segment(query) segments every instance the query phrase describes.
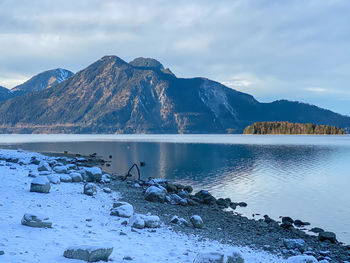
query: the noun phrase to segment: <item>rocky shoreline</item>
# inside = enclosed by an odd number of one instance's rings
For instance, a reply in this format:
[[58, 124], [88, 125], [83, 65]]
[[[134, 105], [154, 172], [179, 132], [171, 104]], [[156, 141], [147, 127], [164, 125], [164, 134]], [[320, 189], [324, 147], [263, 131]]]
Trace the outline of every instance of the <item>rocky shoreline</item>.
[[[26, 154], [19, 150], [17, 156], [27, 156], [22, 158], [11, 155], [0, 155], [1, 170], [7, 174], [18, 171], [22, 171], [17, 175], [31, 180], [27, 195], [35, 194], [44, 197], [62, 191], [57, 187], [61, 184], [80, 190], [83, 198], [80, 202], [97, 199], [103, 202], [105, 197], [113, 203], [108, 208], [103, 205], [100, 209], [104, 214], [108, 211], [105, 224], [95, 221], [103, 228], [113, 222], [119, 222], [120, 237], [127, 236], [132, 240], [131, 236], [135, 234], [156, 233], [160, 230], [187, 236], [187, 240], [195, 239], [206, 244], [221, 244], [221, 246], [249, 248], [253, 251], [266, 251], [267, 255], [274, 255], [287, 259], [286, 262], [294, 263], [303, 262], [347, 262], [350, 258], [350, 247], [337, 241], [334, 233], [319, 230], [319, 236], [309, 235], [302, 230], [302, 226], [307, 223], [300, 220], [294, 220], [288, 217], [282, 218], [282, 222], [278, 222], [265, 215], [263, 219], [256, 220], [247, 218], [234, 212], [236, 206], [247, 206], [245, 202], [235, 203], [228, 199], [214, 198], [209, 192], [202, 190], [196, 193], [192, 193], [192, 187], [178, 184], [162, 179], [150, 178], [146, 180], [135, 179], [125, 176], [115, 176], [105, 173], [101, 170], [108, 162], [101, 159], [94, 154], [86, 157], [77, 155], [64, 155], [47, 157], [32, 153]], [[67, 258], [83, 259], [89, 262], [90, 258], [108, 260], [113, 250], [113, 246], [99, 247], [82, 245], [67, 248], [63, 254]], [[196, 250], [197, 255], [193, 260], [192, 255], [187, 252], [182, 255], [187, 258], [186, 262], [202, 263], [207, 262], [246, 262], [242, 255], [238, 252], [223, 253], [218, 251], [214, 253], [200, 253]], [[46, 215], [31, 213], [25, 213], [21, 222], [23, 226], [31, 228], [58, 229], [55, 221], [51, 221]], [[87, 218], [87, 229], [93, 226], [90, 222], [95, 219]], [[106, 232], [109, 236], [114, 230], [107, 227]], [[85, 237], [92, 234], [92, 231], [87, 231]], [[268, 262], [255, 260], [247, 262]], [[129, 256], [122, 260], [133, 259]], [[63, 205], [58, 199], [57, 205]], [[38, 205], [41, 212], [43, 206]], [[76, 196], [76, 189], [72, 193]], [[90, 214], [94, 217], [99, 214]]]
[[[125, 180], [122, 176], [112, 180], [109, 187], [113, 190], [120, 192], [122, 196], [121, 199], [133, 205], [136, 209], [142, 213], [150, 213], [159, 215], [161, 220], [175, 231], [191, 235], [195, 235], [208, 240], [216, 240], [224, 243], [250, 247], [254, 249], [261, 249], [287, 258], [292, 256], [305, 254], [314, 256], [318, 261], [327, 260], [330, 262], [343, 262], [350, 259], [350, 246], [344, 245], [337, 241], [331, 232], [320, 233], [319, 236], [313, 236], [306, 233], [300, 227], [300, 220], [293, 220], [287, 217], [282, 218], [283, 222], [278, 222], [273, 220], [267, 216], [263, 219], [257, 220], [249, 219], [236, 213], [232, 210], [227, 209], [229, 205], [233, 206], [238, 205], [227, 199], [216, 199], [207, 192], [202, 191], [193, 195], [183, 189], [191, 189], [190, 186], [183, 186], [169, 183], [163, 180], [152, 179], [146, 182], [134, 180]], [[150, 201], [146, 200], [147, 196], [147, 189], [153, 186], [167, 189], [167, 195], [163, 200], [155, 198]], [[203, 220], [203, 227], [199, 229], [192, 227], [189, 223], [192, 215], [199, 215]], [[186, 220], [185, 224], [174, 223], [174, 216], [178, 218]], [[182, 196], [178, 202], [174, 201], [173, 195]], [[180, 202], [186, 197], [187, 202]], [[244, 206], [246, 203], [237, 203]], [[170, 200], [166, 197], [170, 195]]]

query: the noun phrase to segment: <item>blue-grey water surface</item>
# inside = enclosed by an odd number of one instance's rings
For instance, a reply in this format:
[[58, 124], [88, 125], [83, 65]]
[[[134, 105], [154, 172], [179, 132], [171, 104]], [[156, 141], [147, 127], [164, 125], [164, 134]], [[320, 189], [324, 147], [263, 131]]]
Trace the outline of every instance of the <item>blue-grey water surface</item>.
[[340, 241], [350, 243], [350, 136], [285, 136], [217, 135], [0, 135], [0, 145], [7, 148], [21, 148], [32, 151], [49, 152], [59, 152], [68, 151], [72, 153], [89, 154], [95, 152], [106, 159], [112, 154], [111, 165], [104, 170], [120, 174], [124, 174], [133, 163], [145, 162], [146, 166], [141, 168], [142, 178], [155, 177], [165, 178], [194, 186], [195, 190], [207, 189], [217, 197], [229, 197], [234, 201], [244, 201], [248, 203], [248, 208], [238, 208], [238, 212], [250, 217], [253, 213], [268, 214], [277, 220], [280, 215], [311, 222], [313, 226], [318, 226], [336, 233]]

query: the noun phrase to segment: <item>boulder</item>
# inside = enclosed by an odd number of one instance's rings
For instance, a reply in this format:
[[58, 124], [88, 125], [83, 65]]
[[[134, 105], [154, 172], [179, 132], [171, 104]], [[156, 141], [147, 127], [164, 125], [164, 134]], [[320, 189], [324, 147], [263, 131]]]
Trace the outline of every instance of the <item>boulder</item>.
[[103, 191], [103, 192], [107, 193], [111, 193], [112, 191], [110, 188], [106, 187], [102, 189]]
[[166, 190], [170, 193], [177, 193], [178, 192], [177, 187], [173, 184], [168, 183], [166, 187]]
[[66, 174], [61, 174], [60, 177], [60, 181], [66, 183], [71, 183], [72, 181], [72, 177], [70, 175]]
[[84, 186], [84, 194], [91, 196], [95, 195], [97, 193], [96, 186], [92, 183], [86, 183]]
[[318, 262], [316, 258], [312, 256], [304, 255], [300, 255], [296, 256], [293, 256], [288, 258], [286, 262], [289, 263], [316, 263]]
[[142, 215], [136, 214], [132, 216], [131, 216], [129, 220], [129, 224], [132, 225], [130, 226], [138, 229], [143, 229], [145, 227], [145, 223], [144, 218]]
[[188, 202], [186, 198], [182, 198], [184, 199], [181, 199], [179, 205], [183, 206], [187, 206], [188, 204]]
[[29, 177], [35, 178], [39, 176], [39, 173], [34, 171], [29, 171], [28, 176]]
[[40, 172], [41, 171], [51, 171], [51, 168], [49, 164], [45, 161], [41, 161], [38, 166], [37, 170]]
[[53, 169], [53, 171], [59, 174], [64, 174], [68, 172], [68, 170], [66, 166], [55, 166]]
[[47, 220], [50, 219], [46, 217], [41, 215], [36, 215], [25, 213], [21, 221], [21, 224], [27, 226], [41, 228], [50, 228], [52, 227], [52, 223]]
[[110, 256], [113, 251], [113, 247], [107, 246], [108, 247], [88, 246], [84, 245], [86, 246], [76, 246], [67, 248], [64, 252], [63, 256], [70, 259], [76, 259], [83, 260], [89, 262], [108, 261]]
[[39, 160], [34, 156], [32, 156], [30, 160], [30, 164], [40, 165], [38, 164], [40, 164], [40, 160]]
[[202, 190], [198, 192], [195, 195], [196, 200], [194, 200], [204, 204], [214, 204], [216, 203], [216, 199], [207, 191], [206, 190]]
[[184, 190], [179, 190], [181, 191], [178, 191], [177, 195], [181, 197], [182, 198], [188, 198], [189, 197], [189, 193], [188, 192]]
[[170, 197], [170, 204], [177, 205], [179, 204], [182, 199], [181, 197], [176, 194], [172, 194], [168, 197]]
[[73, 170], [77, 169], [77, 166], [74, 164], [67, 164], [66, 166], [67, 170]]
[[317, 227], [313, 227], [313, 229], [312, 227], [310, 231], [314, 233], [320, 233], [325, 231], [321, 228]]
[[193, 215], [190, 219], [191, 223], [192, 223], [194, 228], [202, 228], [204, 224], [203, 225], [203, 221], [202, 218], [198, 215]]
[[150, 216], [144, 216], [144, 219], [145, 227], [152, 228], [156, 228], [160, 226], [160, 218], [158, 216], [152, 215], [148, 215]]
[[73, 172], [68, 175], [72, 178], [72, 182], [82, 182], [83, 180], [83, 178], [81, 174], [76, 172]]
[[89, 182], [100, 182], [102, 177], [102, 170], [98, 167], [86, 167], [84, 168], [86, 176], [86, 181]]
[[39, 176], [35, 178], [34, 178], [31, 183], [30, 188], [30, 192], [45, 193], [49, 193], [51, 188], [50, 183], [47, 177], [45, 176]]
[[186, 192], [191, 193], [193, 192], [193, 190], [192, 186], [185, 186], [184, 189]]
[[337, 242], [335, 233], [326, 231], [324, 232], [320, 232], [318, 236], [319, 240], [322, 241], [330, 241], [331, 243], [335, 243]]
[[159, 187], [154, 186], [150, 186], [146, 191], [145, 194], [145, 198], [147, 201], [156, 202], [164, 202], [166, 195], [166, 190]]
[[233, 250], [229, 253], [227, 255], [227, 259], [226, 263], [244, 263], [244, 259], [242, 255], [239, 250], [235, 249], [236, 250]]
[[134, 210], [132, 205], [128, 203], [124, 202], [117, 202], [113, 204], [113, 208], [111, 210], [110, 215], [115, 216], [123, 217], [126, 218], [130, 218], [133, 214]]
[[110, 175], [108, 174], [103, 174], [101, 179], [101, 183], [110, 183], [111, 182]]
[[61, 180], [60, 181], [60, 176], [56, 174], [52, 174], [48, 176], [47, 177], [50, 182], [50, 183], [55, 184], [60, 184]]
[[305, 250], [306, 244], [304, 240], [300, 239], [285, 239], [283, 240], [284, 246], [288, 249], [298, 249], [302, 254]]
[[226, 263], [227, 260], [224, 254], [222, 253], [215, 252], [212, 252], [208, 253], [201, 253], [197, 255], [193, 262], [194, 263]]

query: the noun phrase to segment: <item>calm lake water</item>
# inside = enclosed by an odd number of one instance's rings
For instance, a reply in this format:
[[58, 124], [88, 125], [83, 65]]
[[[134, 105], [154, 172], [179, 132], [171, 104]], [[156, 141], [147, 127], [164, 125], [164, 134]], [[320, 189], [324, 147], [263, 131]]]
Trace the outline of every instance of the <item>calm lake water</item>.
[[234, 201], [246, 201], [249, 207], [236, 209], [237, 211], [251, 218], [253, 213], [267, 214], [276, 219], [280, 216], [286, 216], [311, 222], [313, 226], [317, 226], [336, 233], [340, 241], [350, 243], [350, 136], [293, 136], [279, 135], [263, 136], [241, 135], [0, 135], [1, 148], [22, 148], [26, 150], [44, 152], [61, 152], [79, 153], [85, 155], [95, 152], [106, 159], [112, 154], [111, 166], [104, 169], [119, 174], [124, 174], [133, 163], [146, 162], [145, 166], [140, 169], [142, 178], [155, 177], [165, 178], [194, 186], [195, 190], [207, 189], [217, 197], [229, 197]]

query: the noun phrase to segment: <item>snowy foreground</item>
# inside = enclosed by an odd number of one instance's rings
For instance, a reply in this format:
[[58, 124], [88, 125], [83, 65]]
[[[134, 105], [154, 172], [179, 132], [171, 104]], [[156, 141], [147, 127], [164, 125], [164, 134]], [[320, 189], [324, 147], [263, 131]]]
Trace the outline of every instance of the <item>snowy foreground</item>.
[[[131, 258], [133, 262], [192, 262], [198, 253], [207, 252], [229, 252], [233, 249], [239, 249], [246, 263], [261, 262], [287, 262], [282, 259], [262, 251], [254, 251], [248, 248], [240, 247], [235, 248], [212, 241], [200, 241], [195, 237], [190, 237], [173, 232], [164, 225], [154, 231], [147, 229], [132, 231], [130, 227], [121, 224], [125, 219], [109, 215], [114, 201], [118, 199], [119, 193], [106, 194], [99, 188], [94, 198], [83, 194], [83, 183], [69, 183], [51, 184], [51, 189], [49, 194], [29, 192], [30, 184], [33, 178], [28, 177], [29, 170], [37, 170], [37, 165], [29, 163], [32, 156], [36, 156], [40, 160], [51, 160], [56, 158], [41, 155], [37, 153], [22, 152], [7, 150], [0, 150], [0, 156], [18, 158], [22, 164], [0, 161], [0, 221], [1, 225], [0, 236], [0, 251], [4, 251], [4, 255], [0, 255], [0, 262], [16, 263], [21, 262], [68, 262], [72, 263], [83, 261], [64, 258], [63, 253], [68, 246], [81, 246], [85, 245], [110, 246], [114, 248], [109, 260], [116, 262], [126, 262], [125, 257]], [[52, 223], [52, 228], [35, 228], [21, 225], [21, 219], [25, 213], [40, 214], [47, 216]], [[120, 235], [121, 231], [127, 235]]]

